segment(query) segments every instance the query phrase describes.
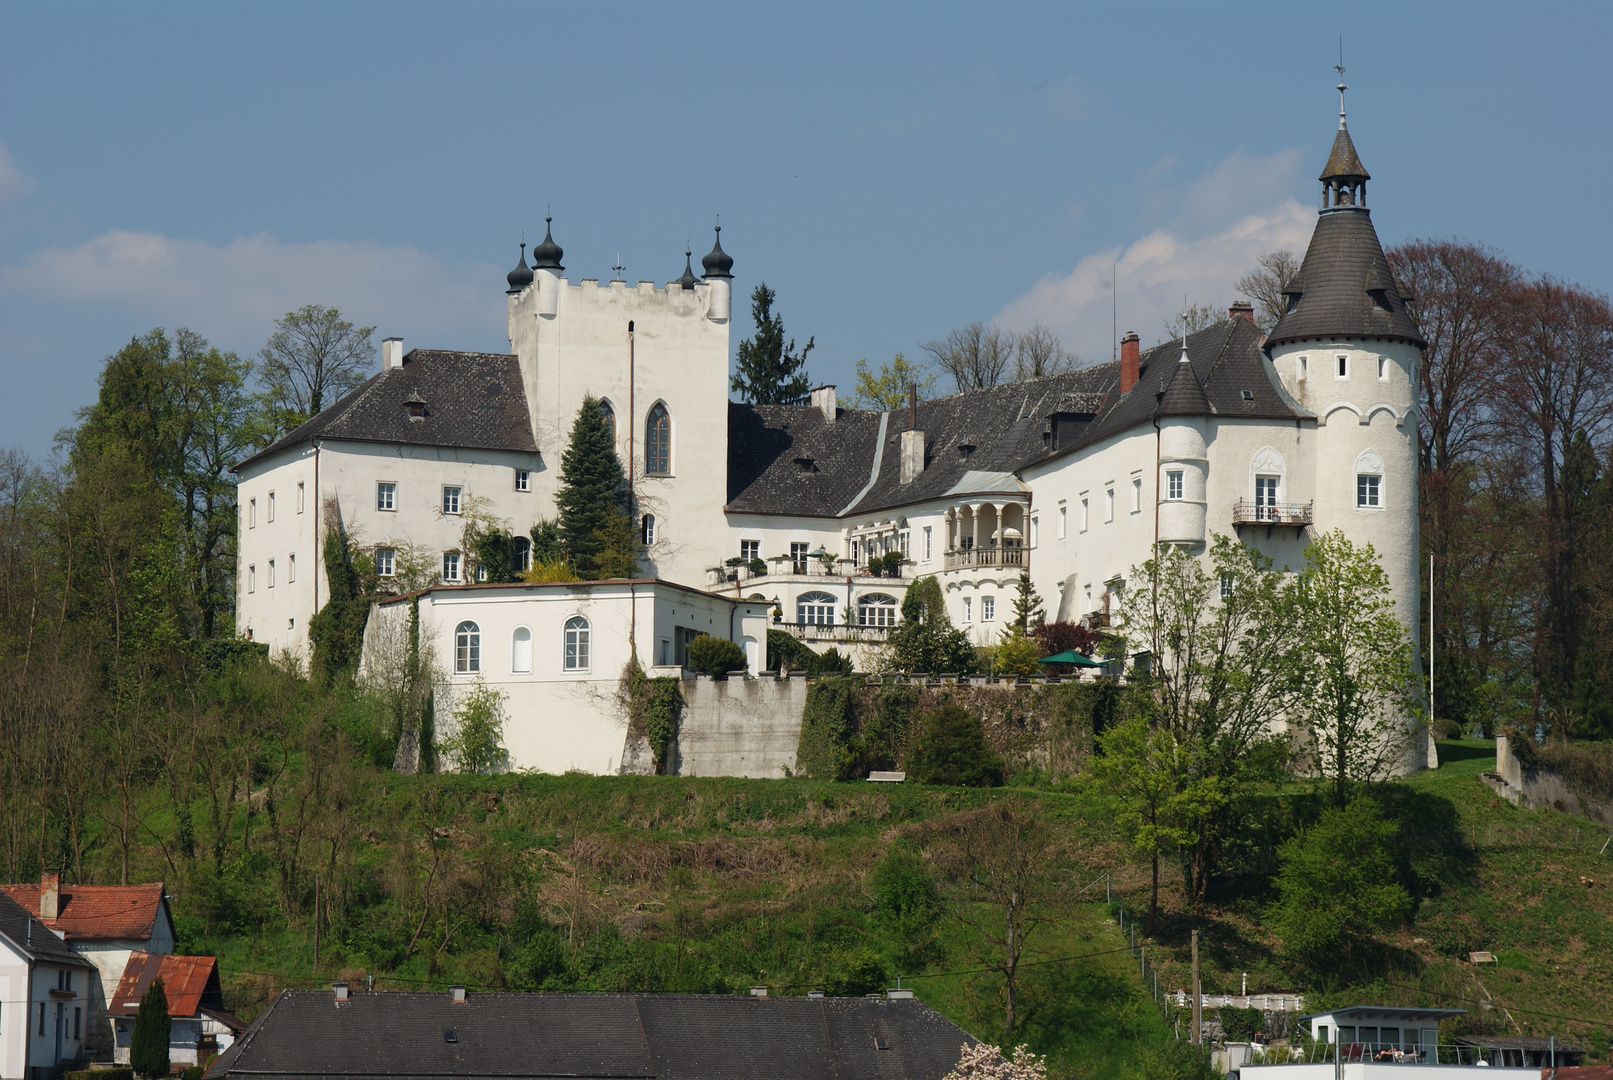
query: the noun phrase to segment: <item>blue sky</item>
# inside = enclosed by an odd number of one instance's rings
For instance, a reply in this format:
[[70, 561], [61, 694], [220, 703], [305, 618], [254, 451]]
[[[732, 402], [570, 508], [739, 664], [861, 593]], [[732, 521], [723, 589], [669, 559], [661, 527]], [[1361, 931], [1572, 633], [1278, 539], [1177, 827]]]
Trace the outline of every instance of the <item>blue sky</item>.
[[[1454, 235], [1493, 245], [1523, 266], [1613, 290], [1610, 4], [939, 5], [662, 3], [429, 5], [394, 3], [27, 4], [0, 5], [0, 444], [42, 454], [76, 407], [92, 399], [102, 358], [151, 326], [187, 326], [246, 356], [260, 348], [275, 317], [306, 302], [326, 303], [411, 345], [506, 351], [502, 277], [551, 206], [570, 278], [609, 277], [619, 250], [629, 279], [677, 277], [686, 239], [701, 256], [720, 212], [740, 294], [766, 280], [791, 334], [816, 338], [811, 374], [849, 389], [857, 358], [879, 362], [974, 319], [1048, 324], [1085, 359], [1107, 359], [1111, 345], [1109, 267], [1119, 264], [1118, 322], [1153, 342], [1182, 297], [1223, 306], [1255, 255], [1276, 245], [1304, 247], [1337, 108], [1333, 62], [1343, 33], [1352, 134], [1373, 179], [1368, 198], [1383, 240]], [[735, 344], [752, 330], [736, 295]]]

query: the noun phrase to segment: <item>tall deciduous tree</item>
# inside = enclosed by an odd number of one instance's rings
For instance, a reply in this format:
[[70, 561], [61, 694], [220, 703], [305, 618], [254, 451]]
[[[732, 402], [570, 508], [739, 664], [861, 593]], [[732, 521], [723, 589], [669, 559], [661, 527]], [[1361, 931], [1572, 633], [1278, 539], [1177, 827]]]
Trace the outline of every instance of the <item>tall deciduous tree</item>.
[[978, 321], [949, 331], [945, 339], [927, 341], [921, 346], [933, 359], [938, 368], [953, 379], [957, 391], [962, 392], [990, 387], [999, 384], [1013, 359], [1017, 346], [1016, 336], [995, 326], [989, 326]]
[[752, 292], [752, 314], [756, 329], [754, 336], [739, 345], [735, 372], [730, 388], [748, 402], [759, 404], [799, 404], [807, 398], [812, 385], [804, 364], [816, 341], [812, 337], [797, 353], [794, 338], [787, 340], [781, 317], [773, 314], [772, 307], [777, 294], [762, 282]]
[[633, 576], [640, 551], [630, 518], [631, 492], [609, 428], [603, 423], [599, 401], [588, 394], [578, 410], [562, 460], [557, 496], [559, 537], [575, 571], [585, 579]]
[[1256, 269], [1240, 278], [1235, 285], [1236, 291], [1254, 303], [1256, 324], [1262, 332], [1269, 333], [1284, 313], [1286, 304], [1282, 289], [1299, 272], [1300, 264], [1293, 252], [1285, 248], [1263, 253], [1258, 259]]
[[343, 318], [338, 308], [309, 304], [276, 320], [274, 331], [259, 354], [258, 372], [279, 430], [286, 431], [314, 415], [363, 382], [372, 370], [374, 351], [371, 339], [376, 327], [358, 327]]

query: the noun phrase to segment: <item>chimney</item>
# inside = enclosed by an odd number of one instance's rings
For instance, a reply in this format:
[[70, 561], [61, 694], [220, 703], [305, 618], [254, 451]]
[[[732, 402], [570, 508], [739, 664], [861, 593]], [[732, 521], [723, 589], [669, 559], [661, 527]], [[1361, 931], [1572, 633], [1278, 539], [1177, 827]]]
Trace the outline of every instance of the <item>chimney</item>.
[[1139, 379], [1140, 351], [1140, 344], [1138, 336], [1134, 331], [1129, 331], [1120, 342], [1120, 387], [1122, 394], [1129, 392]]
[[382, 362], [381, 369], [383, 373], [403, 365], [403, 339], [399, 337], [389, 337], [382, 340]]
[[58, 918], [60, 907], [60, 871], [55, 868], [42, 869], [38, 916], [41, 921], [50, 921]]
[[750, 995], [754, 997], [764, 998], [768, 996], [768, 988], [765, 986], [754, 986], [750, 988]]
[[455, 1004], [465, 1004], [467, 1000], [465, 987], [461, 985], [451, 985], [449, 989], [451, 997], [451, 1002]]
[[337, 982], [332, 984], [334, 1000], [339, 1003], [345, 1002], [349, 1000], [349, 985], [344, 982]]
[[911, 429], [902, 432], [900, 436], [900, 458], [899, 475], [900, 483], [904, 485], [909, 484], [925, 470], [925, 433], [921, 430]]
[[835, 385], [824, 385], [813, 389], [810, 393], [810, 404], [822, 412], [825, 423], [835, 423], [837, 416], [836, 391]]
[[1253, 304], [1248, 301], [1238, 301], [1231, 304], [1229, 308], [1229, 318], [1235, 319], [1240, 317], [1253, 324], [1254, 320]]

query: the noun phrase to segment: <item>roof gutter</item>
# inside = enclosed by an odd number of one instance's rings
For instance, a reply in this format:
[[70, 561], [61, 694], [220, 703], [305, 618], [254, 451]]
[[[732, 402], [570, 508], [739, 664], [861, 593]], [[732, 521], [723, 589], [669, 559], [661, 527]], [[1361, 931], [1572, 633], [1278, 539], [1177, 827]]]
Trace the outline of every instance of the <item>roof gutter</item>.
[[880, 474], [890, 411], [882, 412], [876, 440], [876, 449], [868, 482], [845, 507], [834, 516], [839, 517], [848, 513], [868, 494], [878, 481]]

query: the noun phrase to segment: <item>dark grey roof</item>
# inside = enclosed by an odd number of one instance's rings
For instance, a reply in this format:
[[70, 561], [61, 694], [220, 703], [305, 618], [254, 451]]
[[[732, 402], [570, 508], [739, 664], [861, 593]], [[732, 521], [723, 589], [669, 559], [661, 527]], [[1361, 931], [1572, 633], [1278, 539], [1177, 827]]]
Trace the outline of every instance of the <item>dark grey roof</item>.
[[827, 423], [819, 407], [729, 403], [727, 510], [745, 513], [787, 514], [810, 517], [835, 517], [867, 484], [877, 444], [881, 413], [840, 408], [835, 423]]
[[1170, 375], [1163, 394], [1158, 395], [1158, 403], [1154, 412], [1155, 416], [1205, 416], [1213, 413], [1204, 390], [1194, 373], [1190, 360], [1184, 355], [1179, 356], [1175, 371]]
[[686, 266], [682, 275], [669, 284], [677, 283], [687, 291], [691, 291], [699, 283], [699, 279], [693, 274], [691, 263], [692, 251], [686, 248]]
[[533, 248], [533, 269], [550, 269], [558, 273], [564, 269], [560, 262], [563, 257], [563, 250], [552, 238], [551, 226], [552, 218], [545, 216], [546, 231], [544, 240]]
[[211, 1080], [232, 1076], [311, 1077], [558, 1077], [635, 1080], [940, 1080], [957, 1062], [972, 1037], [917, 999], [768, 997], [665, 994], [470, 994], [464, 1004], [453, 1004], [448, 993], [357, 993], [338, 1006], [331, 991], [283, 992], [205, 1074]]
[[[415, 349], [404, 356], [402, 366], [377, 375], [264, 450], [241, 462], [241, 466], [314, 438], [532, 452], [536, 451], [517, 357], [513, 355]], [[404, 403], [418, 400], [425, 404], [425, 417], [413, 418]]]
[[87, 968], [92, 966], [88, 961], [25, 909], [0, 892], [0, 934], [35, 961]]
[[1341, 118], [1340, 128], [1337, 133], [1328, 160], [1318, 180], [1325, 182], [1332, 179], [1370, 179], [1370, 175], [1360, 160], [1346, 126]]
[[724, 278], [732, 278], [733, 259], [721, 248], [720, 239], [721, 228], [718, 224], [715, 228], [714, 247], [710, 253], [703, 257], [703, 265], [704, 275], [707, 279]]
[[507, 274], [508, 294], [518, 294], [532, 283], [534, 276], [532, 270], [526, 265], [525, 256], [525, 243], [523, 238], [520, 245], [521, 250], [517, 266]]
[[1310, 338], [1370, 338], [1403, 340], [1421, 347], [1426, 345], [1394, 279], [1366, 206], [1346, 206], [1322, 210], [1298, 275], [1284, 287], [1289, 308], [1268, 336], [1267, 345]]

